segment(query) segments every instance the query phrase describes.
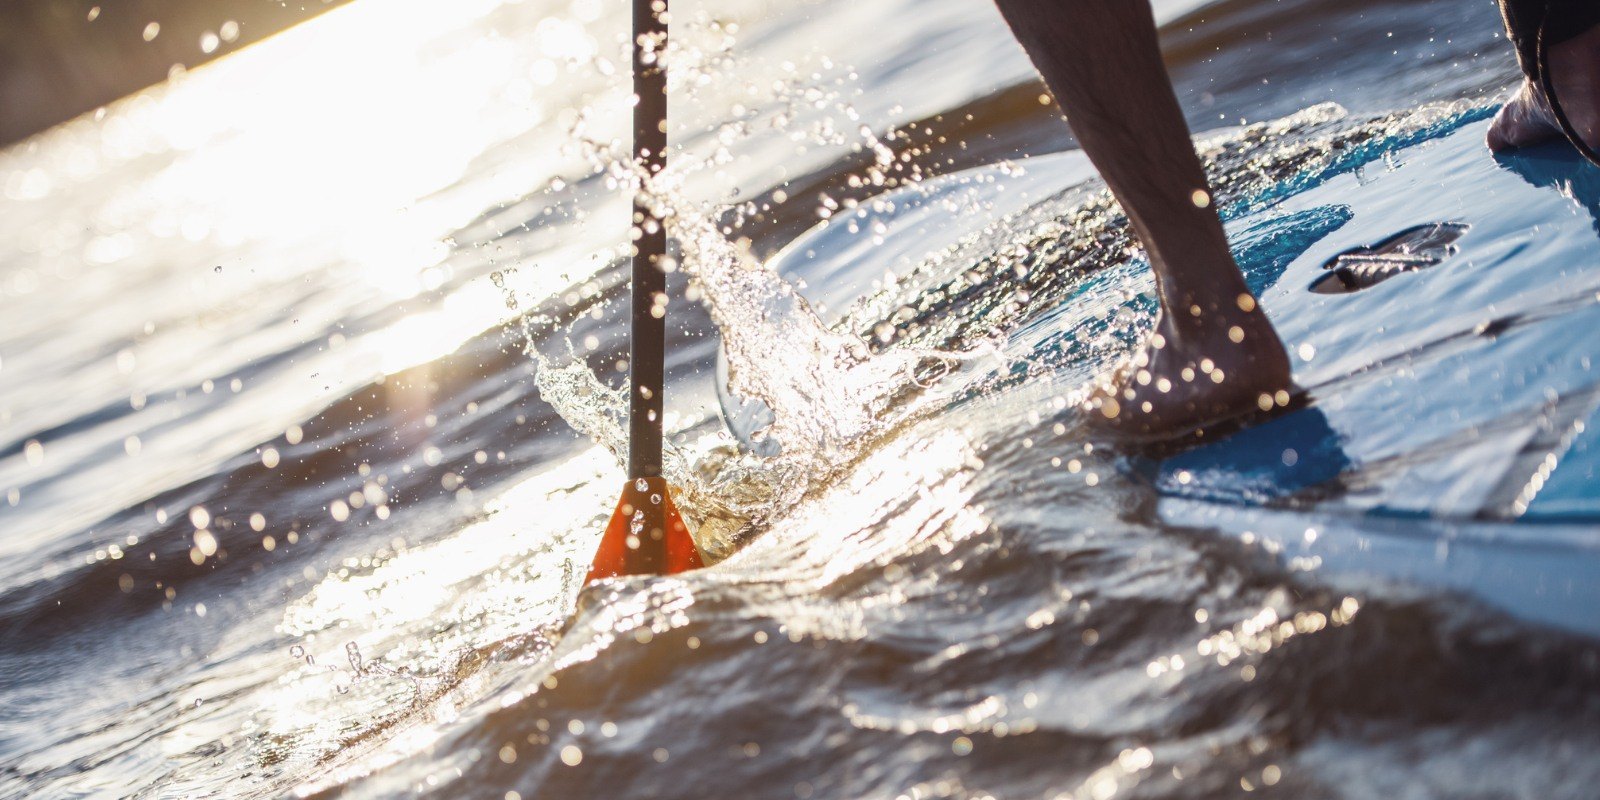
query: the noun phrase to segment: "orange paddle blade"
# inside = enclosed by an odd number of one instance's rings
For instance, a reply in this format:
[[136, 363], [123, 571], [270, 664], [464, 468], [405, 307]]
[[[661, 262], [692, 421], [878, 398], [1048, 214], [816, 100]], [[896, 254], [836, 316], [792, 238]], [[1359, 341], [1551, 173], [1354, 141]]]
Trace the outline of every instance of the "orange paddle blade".
[[703, 567], [701, 556], [671, 498], [664, 477], [631, 479], [625, 486], [617, 507], [607, 526], [595, 559], [586, 579], [585, 584], [598, 579], [626, 575], [650, 575], [673, 574]]

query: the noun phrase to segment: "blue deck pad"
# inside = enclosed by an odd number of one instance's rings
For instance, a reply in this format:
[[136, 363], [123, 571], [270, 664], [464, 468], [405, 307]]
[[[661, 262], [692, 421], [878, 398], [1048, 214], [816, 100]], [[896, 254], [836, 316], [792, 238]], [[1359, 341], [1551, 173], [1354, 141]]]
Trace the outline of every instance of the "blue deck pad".
[[[1143, 256], [1086, 277], [1064, 302], [1018, 327], [1007, 344], [1007, 356], [1029, 366], [1028, 374], [1036, 374], [1041, 365], [1061, 370], [1081, 380], [1089, 380], [1099, 363], [1090, 357], [1093, 345], [1101, 336], [1113, 335], [1130, 348], [1140, 340], [1147, 326], [1138, 323], [1153, 320], [1157, 310], [1154, 281]], [[1236, 259], [1250, 289], [1258, 295], [1277, 283], [1291, 263], [1312, 245], [1349, 222], [1353, 214], [1347, 206], [1333, 205], [1286, 213], [1262, 212], [1229, 227]]]
[[[1294, 355], [1296, 379], [1312, 396], [1311, 412], [1324, 414], [1338, 448], [1345, 490], [1318, 502], [1373, 513], [1455, 518], [1541, 519], [1550, 511], [1566, 519], [1600, 520], [1600, 492], [1582, 492], [1561, 475], [1566, 452], [1591, 453], [1583, 423], [1595, 410], [1600, 323], [1600, 246], [1594, 211], [1600, 192], [1600, 177], [1574, 155], [1552, 148], [1495, 160], [1484, 150], [1481, 122], [1395, 154], [1383, 165], [1339, 177], [1285, 201], [1271, 212], [1281, 215], [1339, 204], [1352, 212], [1350, 222], [1307, 248], [1262, 296], [1262, 303]], [[1439, 264], [1347, 295], [1320, 295], [1307, 290], [1337, 253], [1383, 240], [1398, 230], [1437, 221], [1462, 222], [1472, 227], [1457, 243], [1461, 252]], [[1215, 481], [1161, 481], [1162, 489], [1176, 495], [1217, 497], [1229, 494], [1225, 467], [1251, 446], [1266, 450], [1281, 428], [1268, 425], [1236, 436], [1242, 441], [1213, 445]], [[1169, 471], [1194, 471], [1207, 457], [1204, 449], [1173, 460]], [[1539, 483], [1563, 489], [1546, 501]], [[1242, 503], [1260, 499], [1242, 492], [1233, 498]]]

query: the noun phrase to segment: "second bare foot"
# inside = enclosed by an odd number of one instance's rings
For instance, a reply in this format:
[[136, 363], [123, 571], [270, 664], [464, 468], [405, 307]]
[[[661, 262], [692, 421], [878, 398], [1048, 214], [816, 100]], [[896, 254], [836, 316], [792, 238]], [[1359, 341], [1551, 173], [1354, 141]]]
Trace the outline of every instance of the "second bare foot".
[[[1557, 101], [1582, 140], [1592, 149], [1600, 150], [1600, 26], [1577, 37], [1550, 47], [1548, 65]], [[1499, 111], [1487, 133], [1487, 145], [1494, 153], [1564, 139], [1564, 134], [1541, 88], [1531, 79], [1525, 79], [1517, 92]]]

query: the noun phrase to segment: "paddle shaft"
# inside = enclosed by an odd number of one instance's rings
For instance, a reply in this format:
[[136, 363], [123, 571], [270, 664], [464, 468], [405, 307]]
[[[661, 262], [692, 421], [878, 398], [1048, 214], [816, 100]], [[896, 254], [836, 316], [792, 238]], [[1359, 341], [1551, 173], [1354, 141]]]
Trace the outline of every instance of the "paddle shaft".
[[[636, 249], [632, 259], [630, 373], [630, 424], [629, 479], [660, 477], [662, 465], [666, 275], [662, 268], [666, 247], [666, 234], [663, 222], [651, 209], [641, 188], [633, 198], [633, 226], [637, 230]], [[633, 90], [637, 100], [633, 110], [633, 159], [653, 177], [665, 167], [667, 97], [665, 66], [661, 59], [667, 41], [666, 0], [632, 0], [633, 49]], [[648, 62], [641, 41], [654, 42]]]

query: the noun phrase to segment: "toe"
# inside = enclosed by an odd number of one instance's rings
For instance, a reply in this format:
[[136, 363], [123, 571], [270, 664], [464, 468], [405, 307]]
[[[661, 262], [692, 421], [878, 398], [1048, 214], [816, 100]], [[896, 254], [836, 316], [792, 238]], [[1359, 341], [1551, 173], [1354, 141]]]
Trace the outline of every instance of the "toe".
[[1514, 99], [1499, 109], [1486, 134], [1486, 142], [1488, 149], [1492, 152], [1501, 152], [1514, 147], [1509, 132], [1510, 122], [1508, 118], [1511, 111], [1512, 104], [1518, 101]]
[[1531, 145], [1560, 138], [1562, 133], [1530, 83], [1524, 82], [1523, 86], [1498, 112], [1487, 133], [1486, 142], [1491, 151], [1497, 152]]

